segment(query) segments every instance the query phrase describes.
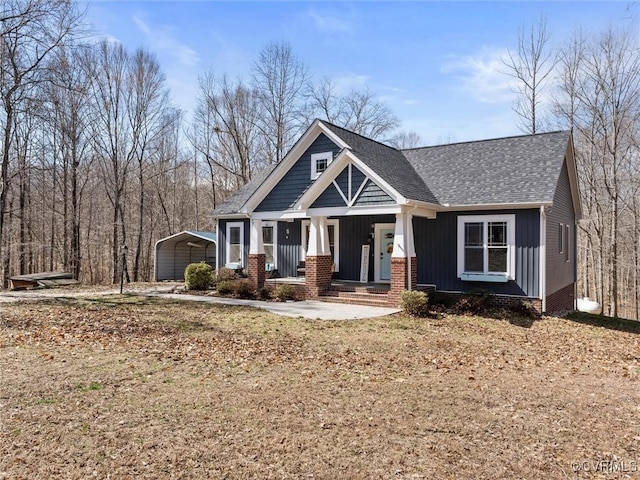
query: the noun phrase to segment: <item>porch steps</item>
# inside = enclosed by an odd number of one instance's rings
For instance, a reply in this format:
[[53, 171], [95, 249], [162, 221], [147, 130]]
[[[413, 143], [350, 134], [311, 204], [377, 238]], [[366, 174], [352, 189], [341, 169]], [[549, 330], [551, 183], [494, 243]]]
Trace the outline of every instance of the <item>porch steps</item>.
[[331, 303], [340, 303], [371, 306], [380, 306], [384, 307], [388, 306], [388, 289], [374, 286], [359, 286], [337, 285], [332, 285], [329, 289], [325, 291], [323, 295], [319, 296], [319, 300]]

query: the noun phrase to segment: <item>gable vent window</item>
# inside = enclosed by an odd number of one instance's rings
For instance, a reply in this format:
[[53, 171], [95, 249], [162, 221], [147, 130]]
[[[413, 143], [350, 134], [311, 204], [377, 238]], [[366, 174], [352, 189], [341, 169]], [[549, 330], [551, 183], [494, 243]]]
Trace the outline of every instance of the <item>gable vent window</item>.
[[321, 153], [311, 154], [311, 180], [315, 179], [321, 175], [328, 167], [333, 160], [333, 156], [332, 152], [325, 152]]

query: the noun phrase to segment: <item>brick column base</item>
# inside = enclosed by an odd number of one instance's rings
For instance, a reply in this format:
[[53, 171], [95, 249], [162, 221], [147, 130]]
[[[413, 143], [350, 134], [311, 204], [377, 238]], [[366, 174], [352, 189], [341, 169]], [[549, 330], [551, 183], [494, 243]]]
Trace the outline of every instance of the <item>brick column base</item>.
[[[391, 257], [391, 283], [388, 295], [390, 305], [399, 306], [400, 300], [400, 291], [409, 289], [408, 276], [408, 265], [407, 258]], [[417, 285], [417, 257], [411, 257], [411, 290], [415, 289]]]
[[265, 282], [266, 275], [265, 268], [266, 254], [249, 254], [248, 259], [248, 275], [249, 279], [254, 285], [258, 289], [263, 287]]
[[317, 299], [331, 284], [333, 261], [331, 255], [324, 255], [322, 256], [306, 256], [305, 263], [305, 290], [307, 299]]

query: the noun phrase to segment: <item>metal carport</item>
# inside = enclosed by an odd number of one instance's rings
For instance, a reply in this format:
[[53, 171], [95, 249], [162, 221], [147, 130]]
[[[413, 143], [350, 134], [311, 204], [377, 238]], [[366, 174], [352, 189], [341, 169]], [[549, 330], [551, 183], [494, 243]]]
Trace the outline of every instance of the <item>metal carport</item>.
[[211, 232], [204, 232], [184, 231], [158, 240], [155, 245], [154, 262], [154, 275], [155, 281], [172, 280], [184, 280], [184, 271], [188, 264], [203, 261], [215, 268], [216, 262], [216, 234]]

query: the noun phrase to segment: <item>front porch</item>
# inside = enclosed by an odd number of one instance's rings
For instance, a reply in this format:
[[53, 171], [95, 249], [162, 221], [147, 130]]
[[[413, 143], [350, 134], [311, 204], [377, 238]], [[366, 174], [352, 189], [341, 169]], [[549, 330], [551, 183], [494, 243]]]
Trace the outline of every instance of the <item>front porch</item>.
[[[334, 280], [317, 296], [317, 300], [332, 303], [339, 303], [359, 305], [389, 307], [397, 307], [398, 305], [396, 296], [391, 295], [391, 287], [390, 283], [363, 282], [344, 280]], [[300, 297], [306, 298], [306, 285], [304, 277], [287, 277], [285, 278], [273, 278], [265, 280], [265, 285], [274, 289], [281, 285], [285, 284], [294, 286], [299, 293]], [[423, 291], [431, 291], [435, 290], [435, 286], [423, 285], [416, 285], [415, 289]]]
[[[296, 259], [297, 268], [291, 268], [294, 255], [286, 255], [292, 249], [281, 248], [278, 260], [273, 262], [280, 266], [289, 265], [280, 273], [285, 273], [286, 278], [268, 279], [265, 274], [265, 222], [282, 230], [282, 222], [253, 218], [249, 220], [248, 276], [257, 287], [286, 283], [296, 287], [301, 297], [326, 301], [381, 306], [398, 306], [400, 292], [417, 288], [417, 262], [413, 240], [412, 213], [401, 211], [393, 215], [350, 215], [337, 217], [315, 216], [293, 223], [286, 223], [279, 237], [285, 242], [299, 226], [300, 234], [298, 246], [301, 256]], [[291, 277], [296, 271], [303, 276]]]

